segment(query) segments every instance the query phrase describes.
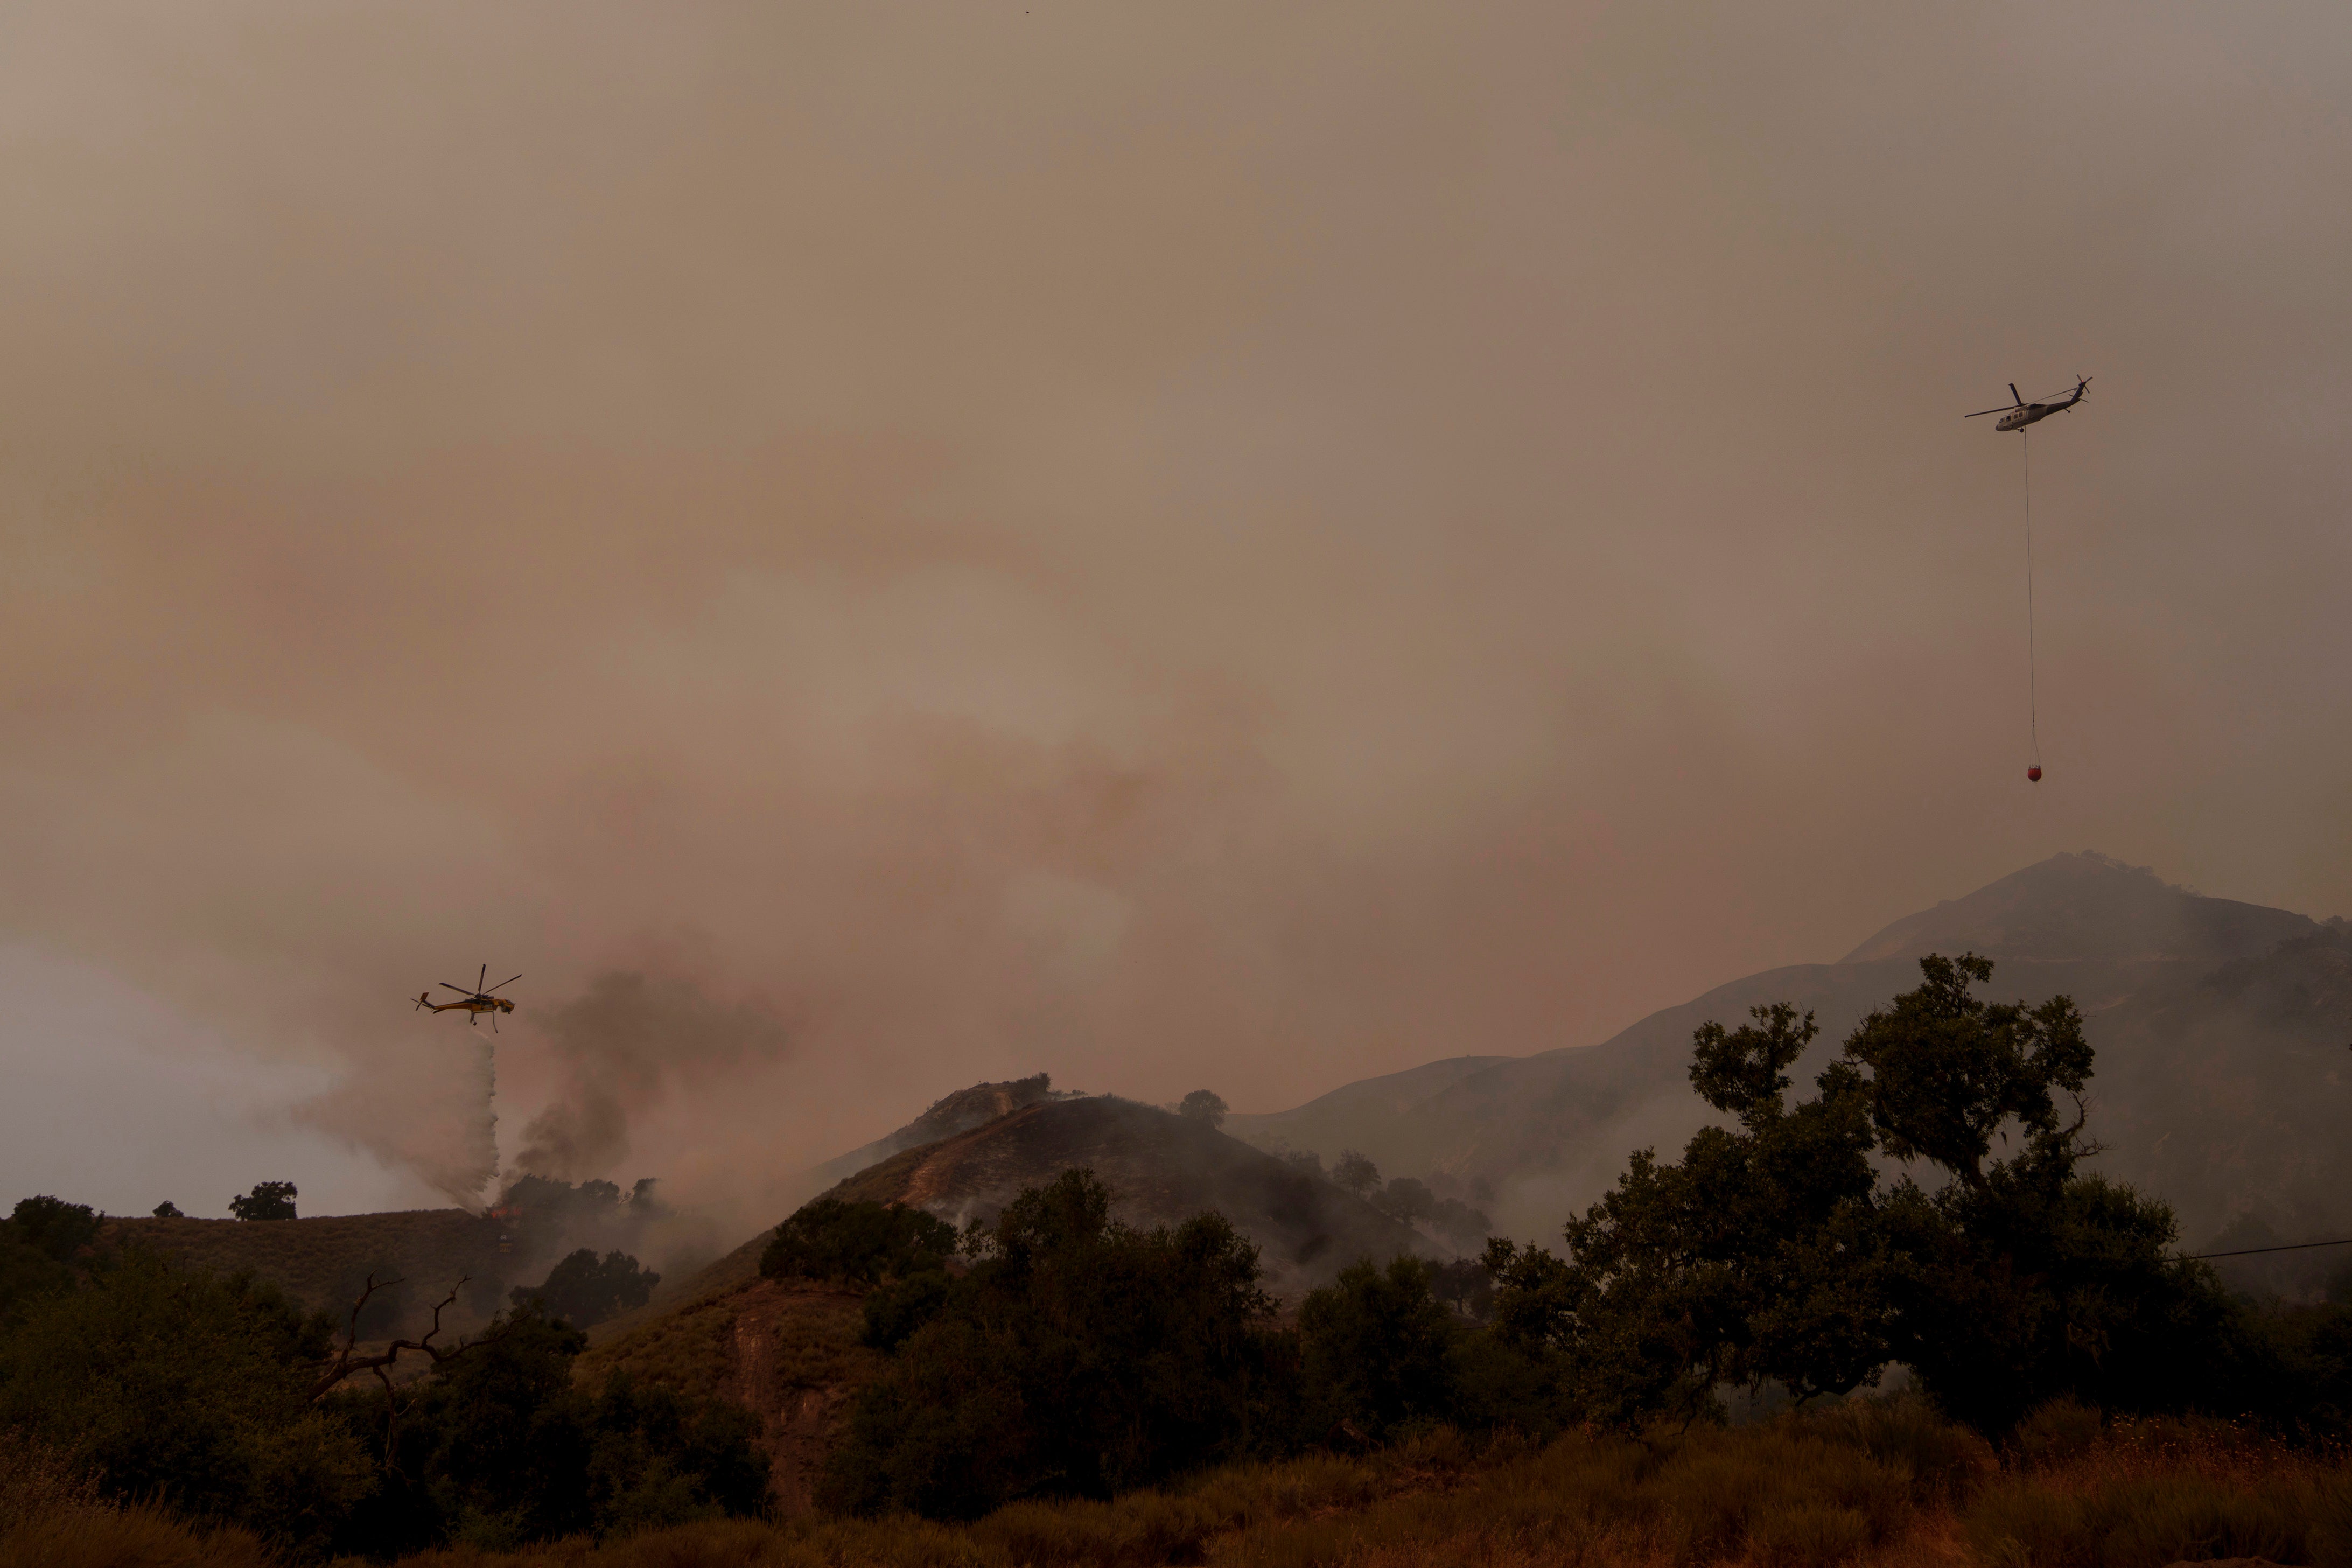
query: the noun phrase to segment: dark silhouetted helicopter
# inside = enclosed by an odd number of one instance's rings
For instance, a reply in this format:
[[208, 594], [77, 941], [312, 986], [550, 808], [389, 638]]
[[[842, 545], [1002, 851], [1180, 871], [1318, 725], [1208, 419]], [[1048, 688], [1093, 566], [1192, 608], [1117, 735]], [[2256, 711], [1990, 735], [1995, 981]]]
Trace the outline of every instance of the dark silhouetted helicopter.
[[465, 1010], [469, 1013], [469, 1024], [478, 1023], [480, 1015], [491, 1015], [495, 1032], [498, 1013], [512, 1014], [517, 1005], [512, 1000], [497, 996], [493, 993], [522, 977], [519, 974], [495, 987], [483, 988], [480, 983], [488, 977], [486, 963], [478, 974], [477, 987], [470, 991], [448, 983], [440, 983], [444, 987], [457, 992], [461, 999], [446, 1004], [435, 1004], [428, 992], [421, 993], [415, 1003], [416, 1007], [435, 1011]]
[[1994, 426], [1999, 431], [2019, 430], [2051, 415], [2065, 411], [2083, 400], [2089, 378], [2078, 376], [2077, 383], [2069, 395], [2031, 403], [2022, 400], [2014, 383], [2010, 384], [2014, 405], [1973, 413], [1963, 417], [1978, 417], [1994, 414], [2002, 415]]

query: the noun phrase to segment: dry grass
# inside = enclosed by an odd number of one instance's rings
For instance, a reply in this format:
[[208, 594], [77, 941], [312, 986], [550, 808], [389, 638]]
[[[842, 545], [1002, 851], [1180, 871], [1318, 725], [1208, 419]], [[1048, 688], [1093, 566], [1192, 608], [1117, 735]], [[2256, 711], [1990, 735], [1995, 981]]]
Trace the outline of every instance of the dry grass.
[[732, 1365], [737, 1313], [732, 1300], [724, 1295], [657, 1317], [607, 1342], [592, 1346], [573, 1362], [573, 1379], [584, 1386], [599, 1389], [613, 1373], [625, 1370], [638, 1384], [660, 1384], [698, 1398], [717, 1395]]
[[2064, 1405], [2042, 1411], [2021, 1430], [2011, 1468], [1972, 1500], [1960, 1522], [1973, 1560], [2007, 1568], [2157, 1568], [2178, 1562], [2252, 1557], [2322, 1568], [2352, 1568], [2352, 1469], [2340, 1455], [2290, 1447], [2254, 1429], [2227, 1423], [2157, 1420], [2101, 1426], [2096, 1413]]
[[807, 1296], [789, 1300], [785, 1310], [778, 1312], [770, 1332], [772, 1340], [772, 1382], [777, 1392], [864, 1384], [878, 1368], [882, 1358], [863, 1345], [864, 1321], [861, 1301], [847, 1296]]
[[51, 1514], [97, 1503], [98, 1495], [94, 1479], [74, 1468], [65, 1457], [20, 1432], [0, 1429], [0, 1539], [5, 1539], [26, 1524]]
[[116, 1507], [82, 1503], [58, 1509], [0, 1534], [0, 1568], [277, 1568], [276, 1561], [250, 1533], [237, 1530], [205, 1531], [194, 1530], [152, 1505]]
[[[2092, 1414], [2061, 1408], [2036, 1417], [2005, 1459], [1913, 1405], [1860, 1405], [1731, 1431], [1704, 1429], [1651, 1443], [1579, 1434], [1539, 1447], [1505, 1440], [1481, 1446], [1443, 1431], [1369, 1457], [1324, 1457], [1218, 1469], [1183, 1487], [1115, 1500], [1016, 1504], [965, 1527], [906, 1519], [731, 1521], [657, 1531], [603, 1545], [578, 1540], [511, 1554], [457, 1549], [406, 1559], [403, 1568], [1138, 1568], [1170, 1563], [1227, 1568], [1398, 1568], [1438, 1562], [1487, 1568], [1690, 1568], [1722, 1563], [1772, 1568], [1849, 1563], [1881, 1567], [2144, 1568], [2236, 1555], [2352, 1568], [2352, 1471], [2338, 1457], [2291, 1449], [2228, 1425], [2173, 1422], [2103, 1426]], [[248, 1537], [196, 1538], [147, 1511], [120, 1513], [101, 1541], [92, 1508], [78, 1503], [0, 1542], [0, 1566], [263, 1562]]]
[[[226, 1275], [247, 1270], [277, 1286], [306, 1308], [340, 1313], [348, 1309], [350, 1286], [372, 1269], [390, 1269], [408, 1280], [411, 1302], [430, 1303], [463, 1276], [488, 1287], [503, 1276], [508, 1262], [497, 1251], [500, 1224], [455, 1208], [262, 1222], [202, 1219], [109, 1218], [100, 1229], [100, 1246], [131, 1242], [152, 1247], [184, 1264]], [[505, 1305], [488, 1289], [473, 1306], [479, 1312]]]

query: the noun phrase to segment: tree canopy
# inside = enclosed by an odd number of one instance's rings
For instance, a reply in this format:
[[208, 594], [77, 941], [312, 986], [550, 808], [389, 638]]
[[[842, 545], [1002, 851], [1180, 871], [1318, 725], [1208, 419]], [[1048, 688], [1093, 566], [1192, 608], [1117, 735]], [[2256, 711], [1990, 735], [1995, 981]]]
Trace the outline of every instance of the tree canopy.
[[587, 1328], [646, 1304], [661, 1276], [644, 1268], [635, 1258], [614, 1249], [599, 1258], [593, 1248], [582, 1247], [568, 1255], [553, 1267], [545, 1281], [538, 1287], [515, 1287], [509, 1293], [511, 1302], [519, 1308], [536, 1303], [550, 1314], [579, 1328]]
[[259, 1182], [248, 1194], [231, 1199], [229, 1206], [233, 1217], [241, 1221], [290, 1220], [298, 1217], [296, 1205], [298, 1190], [294, 1183], [284, 1181]]
[[1179, 1113], [1183, 1117], [1203, 1122], [1212, 1127], [1220, 1127], [1229, 1114], [1229, 1107], [1222, 1097], [1206, 1089], [1193, 1090], [1184, 1096], [1178, 1108]]
[[2167, 1256], [2174, 1224], [2165, 1205], [2076, 1170], [2090, 1152], [2082, 1099], [2093, 1058], [2071, 1000], [1993, 1005], [1972, 993], [1992, 974], [1990, 960], [1924, 958], [1922, 985], [1865, 1018], [1816, 1078], [1813, 1097], [1789, 1104], [1790, 1072], [1818, 1034], [1812, 1018], [1784, 1004], [1757, 1008], [1737, 1031], [1708, 1022], [1694, 1034], [1693, 1086], [1736, 1125], [1702, 1129], [1675, 1164], [1640, 1151], [1614, 1189], [1564, 1228], [1565, 1255], [1490, 1242], [1497, 1331], [1519, 1345], [1561, 1357], [1581, 1405], [1598, 1418], [1629, 1424], [1658, 1412], [1687, 1422], [1710, 1408], [1717, 1387], [1779, 1383], [1801, 1398], [1864, 1386], [1889, 1363], [1907, 1363], [1947, 1411], [1985, 1429], [2002, 1429], [2032, 1405], [2063, 1394], [2127, 1408], [2194, 1402], [2197, 1379], [2161, 1372], [2152, 1356], [2215, 1356], [2231, 1308], [2209, 1269]]
[[1013, 1200], [994, 1224], [967, 1232], [970, 1271], [941, 1290], [929, 1317], [906, 1336], [889, 1367], [862, 1395], [826, 1475], [825, 1494], [835, 1504], [865, 1512], [903, 1508], [938, 1516], [971, 1517], [1013, 1498], [1055, 1492], [1097, 1496], [1151, 1483], [1274, 1439], [1265, 1419], [1273, 1304], [1260, 1288], [1256, 1249], [1218, 1215], [1202, 1214], [1172, 1229], [1133, 1230], [1110, 1218], [1108, 1194], [1089, 1171], [1075, 1170]]
[[945, 1222], [908, 1205], [821, 1197], [803, 1206], [782, 1224], [763, 1251], [759, 1268], [766, 1278], [803, 1277], [866, 1284], [936, 1268], [958, 1247], [958, 1231]]

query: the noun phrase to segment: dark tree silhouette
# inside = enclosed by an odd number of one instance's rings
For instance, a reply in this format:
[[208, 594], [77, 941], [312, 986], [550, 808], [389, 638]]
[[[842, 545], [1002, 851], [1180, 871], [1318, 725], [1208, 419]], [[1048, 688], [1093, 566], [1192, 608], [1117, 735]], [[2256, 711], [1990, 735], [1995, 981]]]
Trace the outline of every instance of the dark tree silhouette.
[[1204, 1122], [1213, 1127], [1221, 1126], [1229, 1113], [1229, 1109], [1223, 1098], [1213, 1091], [1202, 1088], [1188, 1093], [1179, 1104], [1179, 1114], [1186, 1118]]
[[516, 1307], [536, 1304], [551, 1315], [583, 1330], [646, 1304], [660, 1276], [643, 1268], [636, 1258], [614, 1249], [600, 1258], [593, 1249], [581, 1247], [557, 1263], [543, 1284], [535, 1288], [514, 1288], [509, 1296]]
[[241, 1221], [290, 1220], [298, 1217], [296, 1205], [297, 1187], [292, 1182], [274, 1181], [258, 1183], [249, 1194], [231, 1199], [229, 1205], [233, 1217]]

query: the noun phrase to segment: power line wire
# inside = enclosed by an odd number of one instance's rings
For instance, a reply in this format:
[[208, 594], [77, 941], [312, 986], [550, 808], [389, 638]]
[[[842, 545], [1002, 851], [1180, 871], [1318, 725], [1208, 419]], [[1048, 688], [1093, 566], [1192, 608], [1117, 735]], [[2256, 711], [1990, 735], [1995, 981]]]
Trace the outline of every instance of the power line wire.
[[2352, 1238], [2346, 1239], [2257, 1247], [2196, 1255], [2183, 1255], [2186, 1259], [2198, 1260], [2351, 1245]]

